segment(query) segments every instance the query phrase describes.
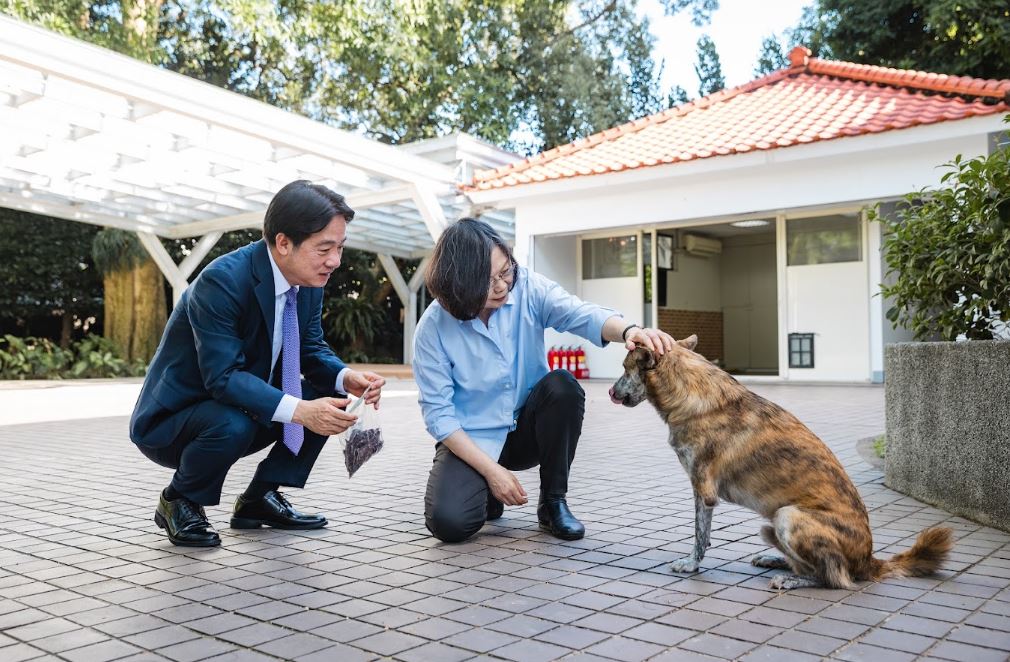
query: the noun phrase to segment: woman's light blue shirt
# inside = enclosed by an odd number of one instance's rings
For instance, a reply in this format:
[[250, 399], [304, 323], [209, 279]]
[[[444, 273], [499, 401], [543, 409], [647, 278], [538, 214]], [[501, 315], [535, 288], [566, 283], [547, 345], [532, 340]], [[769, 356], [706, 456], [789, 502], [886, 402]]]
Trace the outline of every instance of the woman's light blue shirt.
[[543, 332], [548, 327], [578, 335], [598, 346], [603, 346], [602, 329], [606, 320], [617, 313], [610, 309], [584, 302], [544, 276], [519, 267], [514, 287], [505, 304], [491, 315], [487, 327], [478, 319], [459, 322], [434, 301], [426, 310], [415, 329], [413, 371], [419, 390], [419, 400], [428, 432], [439, 442], [462, 428], [485, 453], [497, 461], [509, 432], [515, 429], [518, 414], [534, 385], [548, 373]]

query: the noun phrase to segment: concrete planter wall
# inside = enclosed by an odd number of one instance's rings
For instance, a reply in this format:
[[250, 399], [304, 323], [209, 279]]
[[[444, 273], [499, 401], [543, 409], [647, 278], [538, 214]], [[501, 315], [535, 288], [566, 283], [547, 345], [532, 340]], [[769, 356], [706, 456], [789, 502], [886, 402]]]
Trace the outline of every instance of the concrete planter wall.
[[885, 375], [887, 450], [885, 462], [886, 485], [920, 500], [987, 525], [1010, 531], [1010, 341], [971, 341], [963, 342], [900, 343], [885, 347]]

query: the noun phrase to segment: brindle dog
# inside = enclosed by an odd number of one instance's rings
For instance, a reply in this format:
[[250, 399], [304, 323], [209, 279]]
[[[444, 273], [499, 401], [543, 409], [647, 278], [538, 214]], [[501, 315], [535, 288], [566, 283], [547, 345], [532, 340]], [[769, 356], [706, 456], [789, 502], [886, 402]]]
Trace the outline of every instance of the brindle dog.
[[772, 522], [761, 529], [761, 537], [784, 556], [760, 555], [751, 560], [755, 567], [790, 569], [793, 573], [773, 576], [770, 586], [779, 589], [819, 586], [851, 589], [853, 581], [876, 580], [891, 576], [925, 576], [939, 569], [953, 546], [951, 529], [933, 527], [920, 533], [912, 548], [885, 561], [872, 557], [872, 537], [865, 505], [845, 471], [829, 448], [793, 415], [745, 388], [728, 374], [693, 351], [698, 337], [690, 336], [660, 357], [641, 346], [628, 353], [623, 363], [625, 372], [609, 391], [613, 401], [632, 408], [647, 398], [670, 428], [670, 443], [691, 480], [695, 498], [696, 534], [693, 554], [671, 564], [674, 572], [696, 572], [708, 546], [712, 512], [720, 499], [751, 509]]

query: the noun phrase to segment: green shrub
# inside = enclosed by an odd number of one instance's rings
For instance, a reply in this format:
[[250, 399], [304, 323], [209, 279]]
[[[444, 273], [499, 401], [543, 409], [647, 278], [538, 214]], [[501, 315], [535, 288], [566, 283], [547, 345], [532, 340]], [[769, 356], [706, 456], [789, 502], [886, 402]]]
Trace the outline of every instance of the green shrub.
[[140, 361], [129, 363], [120, 357], [113, 343], [101, 336], [89, 335], [65, 351], [48, 339], [31, 337], [21, 338], [6, 334], [0, 341], [0, 379], [12, 380], [78, 378], [105, 378], [143, 375], [147, 367]]
[[969, 339], [991, 339], [1010, 318], [1010, 149], [999, 149], [990, 155], [966, 160], [958, 155], [941, 178], [942, 188], [909, 194], [893, 219], [882, 218], [874, 211], [870, 215], [886, 224], [883, 246], [888, 273], [898, 276], [895, 284], [881, 286], [882, 294], [895, 302], [885, 315], [894, 325], [907, 327], [920, 340], [935, 338], [952, 341], [963, 335]]
[[74, 347], [76, 359], [70, 368], [68, 376], [74, 378], [88, 378], [134, 376], [140, 376], [144, 374], [146, 367], [143, 361], [139, 359], [131, 363], [120, 357], [115, 343], [101, 336], [89, 335]]
[[73, 357], [72, 351], [62, 349], [47, 338], [20, 338], [7, 334], [0, 341], [0, 379], [58, 379], [67, 368]]

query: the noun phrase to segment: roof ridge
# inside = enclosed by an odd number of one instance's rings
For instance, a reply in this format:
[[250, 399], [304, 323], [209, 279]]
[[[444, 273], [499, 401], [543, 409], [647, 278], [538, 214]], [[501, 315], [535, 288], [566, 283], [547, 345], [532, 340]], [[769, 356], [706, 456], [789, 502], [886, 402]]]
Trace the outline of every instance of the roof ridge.
[[[825, 75], [872, 83], [973, 97], [981, 97], [999, 101], [1010, 102], [1010, 80], [988, 79], [933, 73], [919, 70], [903, 69], [807, 57], [804, 64], [807, 72], [816, 75]], [[795, 47], [793, 53], [802, 47]]]

